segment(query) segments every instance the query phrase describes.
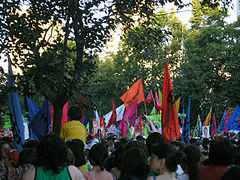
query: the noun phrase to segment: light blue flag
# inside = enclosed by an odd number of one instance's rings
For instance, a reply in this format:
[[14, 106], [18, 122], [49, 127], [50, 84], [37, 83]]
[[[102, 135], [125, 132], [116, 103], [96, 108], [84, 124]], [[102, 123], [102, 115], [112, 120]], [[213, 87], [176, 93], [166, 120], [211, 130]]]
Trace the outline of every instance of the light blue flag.
[[233, 130], [240, 130], [240, 109], [238, 105], [237, 105], [232, 114], [232, 115], [229, 120], [226, 126], [228, 129], [228, 131]]
[[14, 143], [18, 151], [20, 151], [22, 150], [22, 146], [24, 143], [24, 133], [23, 118], [21, 109], [18, 97], [18, 95], [15, 89], [15, 84], [12, 80], [11, 78], [13, 75], [12, 69], [11, 66], [11, 61], [9, 56], [8, 59], [8, 99], [9, 103], [10, 115], [11, 120]]
[[220, 123], [218, 127], [218, 134], [220, 134], [224, 132], [224, 129], [226, 117], [227, 108], [226, 108], [223, 115]]

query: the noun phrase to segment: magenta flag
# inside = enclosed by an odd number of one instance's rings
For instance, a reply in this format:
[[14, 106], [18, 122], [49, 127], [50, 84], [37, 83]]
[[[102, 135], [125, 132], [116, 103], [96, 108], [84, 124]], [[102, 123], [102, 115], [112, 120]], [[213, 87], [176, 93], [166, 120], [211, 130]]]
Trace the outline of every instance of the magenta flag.
[[230, 108], [228, 108], [226, 115], [225, 123], [224, 128], [224, 132], [228, 132], [228, 128], [226, 126], [230, 118]]
[[215, 114], [213, 114], [213, 127], [211, 133], [211, 137], [214, 137], [217, 132], [217, 126], [215, 116]]
[[135, 125], [135, 123], [137, 116], [137, 100], [135, 100], [135, 101], [126, 111], [121, 122], [120, 127], [122, 131], [122, 137], [125, 137], [128, 132], [128, 128], [127, 121], [129, 121], [130, 127], [133, 125]]

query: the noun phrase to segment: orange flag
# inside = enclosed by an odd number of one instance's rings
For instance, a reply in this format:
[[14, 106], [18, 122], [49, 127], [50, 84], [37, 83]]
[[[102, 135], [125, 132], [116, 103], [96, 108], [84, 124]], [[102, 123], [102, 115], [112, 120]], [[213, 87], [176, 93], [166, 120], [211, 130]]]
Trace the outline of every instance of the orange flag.
[[121, 100], [125, 102], [124, 103], [126, 107], [127, 110], [129, 106], [137, 99], [137, 102], [138, 104], [142, 102], [143, 101], [145, 101], [143, 88], [142, 79], [141, 77], [129, 90], [122, 95]]
[[170, 77], [168, 65], [167, 61], [166, 60], [165, 67], [164, 79], [163, 90], [163, 104], [162, 123], [162, 133], [164, 137], [166, 142], [173, 141], [179, 138], [180, 136], [180, 130], [179, 126], [177, 110], [175, 105], [174, 102], [174, 97], [171, 79]]

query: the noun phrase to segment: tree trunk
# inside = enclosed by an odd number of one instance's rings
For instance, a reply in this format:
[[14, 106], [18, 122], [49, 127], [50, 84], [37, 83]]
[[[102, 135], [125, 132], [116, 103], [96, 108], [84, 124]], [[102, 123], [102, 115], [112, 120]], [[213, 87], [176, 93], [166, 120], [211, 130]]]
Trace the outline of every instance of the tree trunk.
[[63, 105], [59, 104], [53, 104], [54, 112], [53, 127], [53, 133], [58, 136], [60, 135], [61, 128], [61, 124], [62, 116]]

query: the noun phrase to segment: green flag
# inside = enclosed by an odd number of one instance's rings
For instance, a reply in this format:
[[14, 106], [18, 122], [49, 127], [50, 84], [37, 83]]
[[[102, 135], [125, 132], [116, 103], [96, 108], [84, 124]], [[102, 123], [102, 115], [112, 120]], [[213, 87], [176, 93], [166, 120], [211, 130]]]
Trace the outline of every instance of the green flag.
[[127, 121], [128, 129], [128, 138], [132, 138], [132, 134], [131, 133], [129, 121]]

